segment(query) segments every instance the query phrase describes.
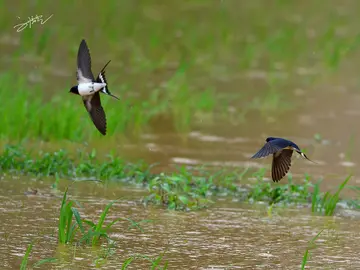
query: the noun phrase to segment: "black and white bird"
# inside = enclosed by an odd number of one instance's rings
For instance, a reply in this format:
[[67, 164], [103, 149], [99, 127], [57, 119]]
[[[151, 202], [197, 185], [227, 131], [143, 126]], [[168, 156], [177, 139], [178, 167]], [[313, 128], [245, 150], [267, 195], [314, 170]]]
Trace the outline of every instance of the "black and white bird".
[[120, 99], [110, 93], [107, 83], [105, 75], [105, 67], [109, 64], [111, 60], [106, 64], [100, 72], [95, 81], [95, 79], [91, 70], [91, 59], [89, 50], [86, 43], [84, 39], [83, 39], [80, 44], [77, 57], [77, 77], [78, 85], [72, 87], [69, 92], [76, 94], [81, 96], [85, 107], [89, 114], [95, 126], [101, 134], [106, 135], [106, 116], [103, 108], [101, 104], [100, 96], [100, 92], [111, 96], [117, 99]]
[[271, 154], [273, 155], [272, 166], [272, 178], [274, 182], [280, 181], [288, 172], [290, 168], [291, 164], [291, 158], [294, 150], [303, 157], [308, 160], [312, 162], [300, 149], [296, 144], [289, 140], [281, 138], [268, 137], [265, 144], [256, 154], [251, 157], [254, 158], [260, 158], [265, 157]]

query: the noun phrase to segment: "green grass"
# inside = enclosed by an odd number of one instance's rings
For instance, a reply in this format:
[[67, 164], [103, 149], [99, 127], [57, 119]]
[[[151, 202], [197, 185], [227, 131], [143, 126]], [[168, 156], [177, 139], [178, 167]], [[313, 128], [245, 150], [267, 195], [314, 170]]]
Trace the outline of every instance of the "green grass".
[[[111, 207], [115, 201], [108, 203], [100, 216], [97, 224], [90, 220], [82, 219], [80, 214], [78, 210], [73, 206], [75, 203], [80, 204], [72, 200], [68, 200], [67, 196], [68, 188], [66, 188], [63, 197], [61, 204], [59, 217], [58, 234], [58, 242], [61, 244], [68, 244], [73, 243], [75, 238], [76, 232], [80, 230], [82, 236], [78, 243], [83, 243], [90, 244], [93, 246], [99, 245], [100, 238], [104, 238], [110, 240], [108, 234], [108, 230], [117, 222], [123, 218], [118, 218], [113, 221], [106, 226], [103, 226], [107, 215]], [[85, 225], [88, 225], [89, 227], [88, 231], [85, 230]]]
[[[287, 205], [302, 204], [311, 204], [312, 211], [320, 214], [333, 215], [340, 198], [340, 193], [351, 177], [347, 177], [333, 196], [328, 191], [324, 194], [319, 191], [319, 182], [314, 185], [306, 174], [302, 183], [293, 183], [291, 174], [288, 174], [288, 183], [277, 185], [264, 180], [265, 168], [252, 172], [247, 169], [231, 171], [225, 168], [213, 168], [204, 166], [191, 169], [181, 166], [171, 173], [163, 173], [156, 174], [152, 173], [152, 166], [142, 162], [134, 164], [110, 155], [105, 158], [96, 156], [95, 150], [89, 153], [79, 152], [71, 157], [67, 151], [61, 150], [54, 152], [30, 152], [19, 146], [6, 145], [0, 156], [0, 169], [11, 174], [22, 174], [40, 177], [54, 177], [54, 183], [52, 187], [57, 186], [60, 178], [74, 179], [74, 184], [80, 178], [96, 179], [103, 182], [110, 181], [134, 184], [148, 189], [148, 193], [143, 200], [145, 204], [154, 204], [175, 210], [194, 210], [204, 208], [214, 203], [214, 199], [219, 196], [230, 196], [239, 200], [251, 203], [260, 201], [266, 202], [270, 205], [277, 204]], [[66, 243], [73, 238], [75, 231], [80, 229], [84, 234], [80, 215], [74, 207], [75, 201], [67, 200], [67, 193], [65, 191], [60, 211], [59, 228], [59, 243]], [[109, 204], [96, 224], [88, 222], [92, 229], [92, 243], [96, 242], [103, 231], [103, 222], [111, 204]], [[245, 180], [249, 177], [256, 177], [256, 182], [250, 184]], [[348, 205], [358, 205], [356, 200], [351, 200]]]
[[[303, 182], [303, 184], [294, 184], [292, 181], [292, 176], [290, 172], [287, 176], [289, 182], [281, 185], [275, 185], [269, 182], [265, 182], [263, 179], [266, 170], [260, 170], [254, 174], [257, 180], [256, 184], [252, 186], [248, 195], [248, 199], [252, 202], [253, 201], [267, 201], [270, 205], [278, 203], [284, 204], [295, 203], [304, 203], [308, 201], [311, 197], [311, 187], [313, 186], [309, 179], [309, 175], [305, 175]], [[286, 180], [286, 176], [282, 181]]]
[[[14, 141], [27, 139], [51, 141], [62, 140], [69, 140], [79, 142], [93, 138], [97, 138], [101, 136], [94, 126], [83, 105], [80, 96], [70, 95], [67, 90], [53, 96], [48, 101], [44, 98], [42, 92], [26, 84], [24, 79], [5, 73], [0, 76], [0, 96], [6, 101], [0, 109], [0, 113], [4, 116], [0, 119], [1, 130], [0, 139], [10, 141]], [[141, 100], [129, 97], [116, 101], [106, 97], [101, 100], [106, 112], [109, 137], [118, 136], [127, 132], [135, 135], [144, 130], [151, 130], [151, 122], [166, 116], [171, 119], [169, 128], [181, 132], [188, 130], [192, 123], [197, 120], [196, 114], [200, 117], [207, 115], [211, 121], [215, 100], [211, 88], [195, 95], [185, 79], [176, 79], [180, 76], [177, 72], [162, 89], [154, 89], [147, 100]], [[132, 90], [123, 86], [122, 96]], [[11, 88], [16, 88], [17, 92], [7, 91]]]
[[27, 248], [24, 256], [20, 266], [20, 270], [26, 270], [27, 268], [27, 267], [29, 256], [31, 252], [33, 247], [33, 243], [30, 243]]
[[350, 179], [351, 179], [352, 175], [349, 175], [341, 184], [337, 190], [334, 194], [332, 194], [328, 191], [324, 194], [320, 195], [319, 186], [320, 182], [319, 182], [315, 185], [314, 190], [312, 197], [312, 211], [313, 213], [318, 212], [322, 213], [327, 216], [331, 216], [334, 214], [337, 204], [338, 203], [340, 199], [339, 198], [340, 193], [344, 188], [347, 184]]
[[[100, 216], [97, 224], [90, 220], [81, 218], [79, 211], [72, 206], [75, 204], [81, 205], [78, 202], [68, 199], [68, 191], [69, 187], [66, 187], [61, 203], [59, 216], [58, 231], [58, 244], [76, 245], [85, 244], [94, 247], [100, 245], [100, 238], [104, 238], [107, 239], [107, 244], [104, 250], [94, 261], [96, 267], [100, 267], [106, 263], [108, 258], [114, 254], [115, 242], [110, 239], [108, 232], [114, 224], [121, 220], [125, 220], [130, 222], [128, 229], [135, 227], [139, 229], [141, 232], [145, 232], [140, 225], [140, 223], [152, 221], [150, 220], [144, 220], [137, 222], [128, 218], [118, 218], [107, 224], [106, 226], [104, 225], [106, 217], [111, 207], [117, 200], [112, 201], [106, 205]], [[20, 266], [20, 270], [26, 270], [27, 268], [29, 257], [34, 245], [32, 241], [28, 246]], [[157, 269], [165, 253], [165, 252], [154, 259], [145, 256], [144, 258], [151, 262], [151, 269]], [[57, 261], [57, 258], [47, 258], [39, 260], [32, 267], [36, 267], [46, 263], [53, 263]], [[127, 258], [123, 265], [127, 265], [131, 263]], [[81, 236], [76, 238], [76, 233], [80, 230]], [[86, 224], [89, 228], [86, 233], [85, 229]], [[167, 261], [165, 265], [163, 269], [167, 269]], [[100, 247], [104, 248], [104, 244]]]
[[304, 270], [307, 263], [310, 257], [310, 250], [314, 248], [315, 246], [315, 242], [316, 240], [320, 235], [323, 231], [322, 229], [320, 232], [309, 241], [308, 246], [304, 254], [301, 266], [301, 269]]
[[163, 266], [160, 266], [160, 262], [161, 263], [166, 252], [165, 250], [164, 252], [155, 258], [152, 258], [146, 255], [140, 254], [136, 254], [129, 257], [123, 262], [122, 267], [121, 269], [123, 270], [127, 269], [128, 266], [135, 261], [140, 259], [141, 260], [149, 261], [151, 263], [150, 268], [152, 270], [164, 270], [168, 269], [168, 261], [165, 261]]
[[[67, 200], [67, 196], [68, 188], [66, 188], [63, 197], [61, 204], [59, 217], [58, 232], [58, 240], [60, 244], [67, 244], [72, 242], [74, 238], [76, 232], [79, 228], [84, 234], [84, 229], [82, 225], [82, 221], [79, 213], [77, 209], [72, 207], [76, 203], [72, 200]], [[76, 223], [73, 222], [73, 217], [75, 217]]]
[[90, 226], [90, 228], [86, 234], [85, 233], [81, 241], [81, 242], [85, 240], [86, 242], [91, 243], [92, 246], [95, 246], [99, 244], [99, 241], [101, 237], [109, 240], [108, 232], [111, 227], [117, 222], [121, 220], [122, 220], [122, 218], [118, 218], [113, 221], [107, 225], [108, 226], [103, 227], [105, 220], [106, 217], [110, 209], [110, 207], [117, 201], [112, 201], [105, 206], [105, 208], [100, 216], [97, 224], [89, 220], [84, 220], [84, 222]]
[[[19, 40], [19, 44], [4, 52], [14, 61], [6, 67], [13, 74], [23, 74], [34, 70], [33, 65], [45, 67], [35, 71], [48, 79], [38, 83], [41, 89], [52, 89], [47, 95], [53, 96], [51, 103], [43, 103], [40, 98], [22, 98], [24, 94], [32, 96], [33, 90], [26, 81], [16, 76], [3, 80], [0, 95], [12, 104], [4, 103], [4, 110], [18, 111], [19, 120], [12, 125], [4, 120], [0, 122], [3, 128], [1, 134], [6, 137], [16, 136], [49, 139], [66, 139], [79, 140], [93, 136], [97, 133], [87, 117], [81, 102], [68, 94], [70, 79], [46, 74], [45, 68], [48, 63], [53, 69], [64, 68], [75, 65], [78, 46], [82, 36], [88, 41], [92, 54], [94, 65], [100, 66], [100, 57], [111, 58], [114, 64], [108, 72], [110, 88], [123, 99], [119, 102], [104, 100], [109, 122], [109, 135], [148, 128], [150, 122], [161, 117], [169, 118], [173, 128], [179, 131], [188, 130], [191, 122], [211, 118], [215, 107], [224, 115], [227, 111], [228, 104], [237, 109], [234, 118], [246, 119], [247, 113], [253, 110], [260, 111], [262, 116], [267, 117], [270, 111], [275, 118], [301, 104], [288, 90], [292, 88], [311, 88], [315, 83], [325, 79], [340, 68], [343, 61], [351, 58], [360, 46], [360, 34], [354, 34], [360, 21], [356, 15], [343, 16], [323, 0], [306, 4], [306, 8], [299, 8], [297, 2], [276, 1], [276, 5], [264, 9], [262, 1], [218, 1], [214, 3], [203, 1], [175, 2], [159, 8], [157, 1], [141, 1], [135, 5], [130, 1], [110, 2], [103, 7], [88, 6], [85, 13], [80, 5], [72, 5], [72, 11], [68, 10], [69, 0], [51, 5], [39, 2], [35, 5], [23, 5], [20, 9], [16, 8], [20, 21], [6, 10], [13, 8], [11, 3], [4, 3], [5, 8], [0, 11], [1, 22], [10, 37]], [[23, 21], [31, 14], [54, 15], [45, 25], [34, 24], [32, 28], [18, 33], [12, 28], [16, 23]], [[23, 70], [23, 61], [16, 61], [25, 54], [33, 56], [38, 59]], [[85, 23], [87, 16], [97, 16], [96, 22], [78, 24], [79, 15]], [[354, 2], [345, 8], [350, 12], [359, 8], [359, 4]], [[263, 74], [259, 78], [251, 79], [247, 75], [250, 71]], [[298, 69], [309, 71], [307, 75], [298, 76]], [[25, 101], [32, 110], [22, 109]], [[11, 102], [10, 96], [14, 95], [19, 102]], [[199, 17], [208, 18], [198, 24]], [[140, 94], [142, 98], [134, 97], [134, 93]], [[106, 39], [106, 44], [97, 42]], [[57, 10], [53, 14], [48, 10]]]

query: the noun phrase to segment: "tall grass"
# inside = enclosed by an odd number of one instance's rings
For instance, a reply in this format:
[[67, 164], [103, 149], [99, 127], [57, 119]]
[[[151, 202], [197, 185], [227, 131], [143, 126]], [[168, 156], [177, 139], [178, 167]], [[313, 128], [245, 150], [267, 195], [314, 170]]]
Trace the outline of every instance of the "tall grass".
[[332, 216], [334, 213], [337, 205], [340, 199], [339, 197], [340, 193], [344, 188], [347, 184], [350, 179], [351, 179], [352, 175], [349, 175], [340, 185], [337, 190], [334, 194], [332, 194], [328, 191], [323, 195], [321, 197], [319, 187], [320, 182], [319, 182], [314, 185], [314, 189], [312, 197], [312, 212], [318, 212], [322, 213], [327, 216]]
[[[73, 200], [68, 200], [67, 198], [68, 186], [64, 193], [60, 209], [58, 229], [58, 240], [60, 244], [64, 244], [73, 243], [77, 231], [80, 230], [82, 236], [78, 243], [84, 243], [90, 244], [93, 246], [97, 246], [101, 237], [103, 237], [109, 240], [108, 231], [115, 223], [123, 218], [118, 218], [111, 222], [107, 226], [103, 227], [106, 217], [111, 207], [115, 201], [108, 203], [100, 216], [97, 225], [93, 221], [81, 218], [80, 214], [76, 208], [72, 207], [76, 202]], [[84, 224], [90, 226], [86, 233]]]
[[[42, 92], [26, 83], [24, 78], [5, 73], [0, 76], [0, 97], [5, 101], [0, 109], [1, 118], [0, 123], [2, 127], [0, 134], [0, 139], [14, 141], [28, 138], [32, 139], [53, 140], [70, 140], [79, 142], [100, 136], [91, 121], [82, 103], [81, 98], [70, 94], [66, 91], [61, 94], [57, 94], [48, 100], [44, 97]], [[182, 132], [189, 129], [190, 125], [196, 120], [196, 115], [211, 114], [216, 102], [212, 90], [194, 93], [186, 80], [174, 79], [173, 83], [169, 81], [162, 89], [154, 89], [148, 99], [123, 98], [118, 102], [106, 97], [101, 100], [106, 113], [108, 128], [107, 136], [115, 136], [127, 132], [136, 134], [140, 132], [151, 128], [151, 122], [161, 117], [168, 117], [172, 119], [174, 125], [170, 128]], [[124, 87], [120, 95], [124, 95], [131, 90]], [[16, 91], [9, 91], [9, 89], [16, 89]]]
[[[281, 112], [280, 108], [291, 109], [298, 104], [288, 90], [292, 83], [299, 89], [330, 74], [326, 71], [336, 71], [344, 59], [348, 59], [360, 46], [360, 35], [353, 35], [360, 20], [355, 16], [343, 16], [330, 7], [325, 0], [307, 3], [305, 9], [299, 8], [296, 2], [289, 4], [281, 1], [265, 9], [259, 0], [255, 4], [245, 1], [192, 2], [175, 2], [159, 8], [156, 2], [140, 1], [138, 5], [130, 1], [112, 2], [103, 7], [88, 6], [85, 13], [80, 5], [72, 5], [72, 11], [68, 10], [69, 0], [49, 6], [45, 3], [34, 5], [24, 5], [17, 13], [25, 20], [31, 11], [49, 16], [49, 10], [57, 10], [53, 17], [44, 25], [36, 25], [19, 33], [13, 30], [14, 17], [8, 9], [14, 8], [9, 1], [0, 12], [1, 23], [9, 36], [20, 40], [19, 45], [6, 52], [11, 58], [13, 65], [5, 67], [18, 75], [22, 62], [17, 59], [24, 54], [34, 55], [52, 64], [54, 69], [68, 65], [70, 61], [75, 64], [79, 38], [85, 35], [94, 54], [112, 58], [117, 65], [116, 69], [108, 79], [118, 90], [122, 98], [121, 102], [104, 101], [109, 123], [109, 135], [146, 128], [151, 121], [165, 115], [173, 120], [174, 128], [182, 131], [188, 129], [191, 122], [205, 119], [219, 102], [220, 96], [227, 94], [231, 95], [224, 103], [223, 109], [227, 109], [229, 104], [238, 109], [236, 115], [244, 116], [248, 110], [260, 110], [264, 116], [270, 111], [277, 114]], [[18, 136], [80, 140], [97, 135], [80, 101], [65, 95], [63, 78], [57, 79], [61, 87], [50, 78], [39, 84], [42, 88], [53, 87], [52, 93], [64, 93], [60, 98], [45, 106], [41, 100], [36, 103], [28, 98], [29, 106], [33, 108], [28, 114], [31, 125], [21, 120], [27, 119], [26, 114], [20, 110], [19, 119], [14, 117], [14, 127], [4, 120], [0, 124], [5, 128], [1, 132], [5, 137]], [[20, 97], [20, 103], [13, 103], [11, 107], [5, 103], [4, 111], [9, 109], [18, 111], [24, 104], [23, 93], [33, 93], [32, 89], [17, 84], [18, 78], [11, 78], [1, 94], [4, 101], [13, 95]], [[129, 95], [135, 92], [145, 94], [147, 101], [140, 101]], [[85, 24], [77, 24], [80, 17], [84, 23], [88, 17], [96, 16], [99, 20]], [[344, 8], [350, 12], [359, 8], [359, 4], [354, 2]], [[262, 75], [254, 80], [247, 79], [249, 70]], [[306, 75], [298, 76], [299, 69], [309, 71]], [[187, 76], [173, 76], [175, 70]], [[207, 17], [202, 23], [198, 23], [199, 17]], [[95, 41], [106, 40], [106, 45]]]
[[[80, 228], [81, 232], [84, 233], [84, 229], [82, 223], [80, 215], [76, 208], [73, 208], [74, 202], [73, 200], [67, 200], [67, 196], [68, 188], [66, 188], [63, 197], [61, 204], [59, 217], [58, 232], [58, 239], [59, 243], [64, 244], [70, 243], [73, 241], [76, 231]], [[73, 217], [75, 217], [76, 223], [73, 222]]]

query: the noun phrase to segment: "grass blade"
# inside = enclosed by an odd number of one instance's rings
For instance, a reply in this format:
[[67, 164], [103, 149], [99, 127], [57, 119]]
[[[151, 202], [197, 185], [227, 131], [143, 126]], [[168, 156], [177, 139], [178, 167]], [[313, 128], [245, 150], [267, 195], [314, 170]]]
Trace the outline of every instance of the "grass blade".
[[311, 239], [305, 252], [303, 258], [302, 262], [301, 269], [304, 270], [307, 262], [309, 258], [309, 251], [311, 247], [323, 231], [325, 229], [322, 229], [316, 236]]
[[55, 258], [48, 258], [40, 260], [33, 265], [33, 267], [37, 267], [46, 263], [52, 263], [58, 260]]
[[24, 256], [22, 262], [20, 266], [20, 270], [26, 270], [27, 268], [28, 259], [33, 247], [33, 243], [31, 242], [28, 246]]

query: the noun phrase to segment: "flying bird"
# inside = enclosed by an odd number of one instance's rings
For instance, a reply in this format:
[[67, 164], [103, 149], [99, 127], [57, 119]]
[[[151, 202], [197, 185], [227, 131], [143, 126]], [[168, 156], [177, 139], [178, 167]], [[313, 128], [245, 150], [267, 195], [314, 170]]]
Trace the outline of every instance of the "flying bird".
[[100, 96], [99, 92], [106, 94], [115, 98], [119, 100], [119, 98], [111, 94], [108, 87], [105, 75], [105, 67], [109, 64], [111, 60], [106, 64], [95, 79], [91, 70], [91, 59], [89, 50], [87, 45], [84, 39], [83, 39], [80, 44], [77, 57], [77, 79], [78, 85], [72, 87], [69, 92], [81, 96], [85, 107], [89, 114], [95, 126], [101, 134], [106, 135], [106, 116], [103, 108], [101, 104]]
[[274, 182], [280, 181], [288, 172], [290, 168], [291, 164], [291, 158], [294, 150], [303, 157], [308, 160], [312, 162], [300, 149], [296, 144], [291, 141], [282, 138], [268, 137], [265, 144], [257, 153], [252, 156], [252, 158], [260, 158], [265, 157], [271, 154], [273, 155], [272, 166], [272, 178]]

